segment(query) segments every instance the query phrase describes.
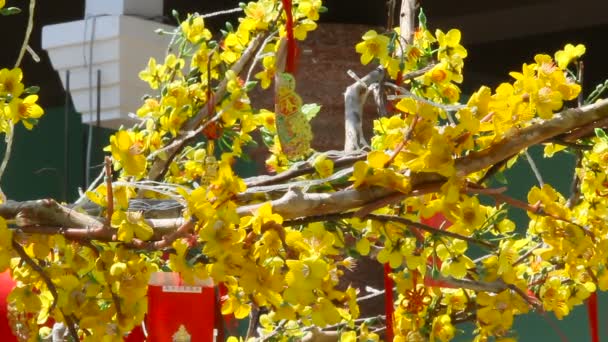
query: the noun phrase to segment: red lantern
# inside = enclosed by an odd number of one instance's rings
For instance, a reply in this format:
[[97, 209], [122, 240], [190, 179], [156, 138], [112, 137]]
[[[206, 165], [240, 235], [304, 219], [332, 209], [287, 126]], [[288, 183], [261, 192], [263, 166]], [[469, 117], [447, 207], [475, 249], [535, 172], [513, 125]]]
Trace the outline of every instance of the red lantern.
[[145, 322], [148, 342], [173, 341], [177, 342], [188, 341], [195, 341], [210, 342], [214, 340], [215, 291], [210, 281], [199, 282], [194, 285], [184, 285], [178, 273], [164, 272], [153, 273], [148, 292], [148, 312]]
[[0, 341], [11, 342], [13, 341], [17, 342], [17, 338], [14, 336], [8, 321], [7, 313], [7, 297], [14, 287], [16, 283], [10, 276], [10, 271], [6, 271], [0, 274]]

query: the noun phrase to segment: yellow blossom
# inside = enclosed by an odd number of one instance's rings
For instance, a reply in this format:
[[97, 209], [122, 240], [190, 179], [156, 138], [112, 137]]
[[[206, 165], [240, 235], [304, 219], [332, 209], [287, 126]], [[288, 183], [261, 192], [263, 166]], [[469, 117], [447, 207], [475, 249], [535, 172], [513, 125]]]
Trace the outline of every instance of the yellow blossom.
[[146, 163], [146, 158], [143, 154], [143, 144], [136, 138], [136, 134], [134, 132], [121, 130], [114, 135], [110, 137], [110, 151], [115, 162], [118, 162], [117, 167], [122, 167], [127, 175], [141, 177], [145, 171], [147, 162]]
[[134, 237], [145, 241], [150, 239], [154, 234], [153, 230], [143, 219], [142, 213], [130, 212], [125, 212], [121, 210], [117, 210], [112, 215], [111, 225], [118, 229], [117, 236], [118, 240], [127, 242], [131, 242]]
[[22, 82], [23, 74], [21, 68], [7, 69], [5, 68], [0, 70], [0, 96], [10, 95], [14, 98], [20, 97], [24, 90], [24, 86]]
[[9, 107], [9, 112], [15, 124], [21, 121], [26, 129], [31, 130], [38, 120], [44, 113], [43, 109], [35, 102], [39, 99], [37, 95], [28, 95], [25, 99], [15, 98], [10, 102]]
[[185, 20], [181, 23], [181, 28], [188, 41], [194, 44], [198, 43], [203, 39], [207, 40], [211, 39], [211, 34], [209, 30], [205, 28], [204, 19], [200, 16], [192, 16]]
[[566, 44], [564, 50], [560, 50], [555, 53], [555, 59], [557, 62], [559, 68], [563, 70], [574, 60], [584, 55], [586, 51], [586, 47], [582, 44], [579, 44], [575, 46], [571, 44]]
[[388, 58], [388, 50], [389, 38], [383, 35], [379, 34], [374, 30], [370, 30], [363, 35], [363, 41], [356, 45], [356, 52], [361, 53], [361, 64], [367, 65], [372, 59], [377, 58], [382, 62]]

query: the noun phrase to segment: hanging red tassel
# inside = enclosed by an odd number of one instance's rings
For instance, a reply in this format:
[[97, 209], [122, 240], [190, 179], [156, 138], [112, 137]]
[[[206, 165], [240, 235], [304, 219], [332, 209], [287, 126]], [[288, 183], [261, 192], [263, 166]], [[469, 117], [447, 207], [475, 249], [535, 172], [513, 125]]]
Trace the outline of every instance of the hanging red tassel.
[[394, 311], [394, 304], [393, 281], [389, 275], [392, 270], [389, 264], [385, 262], [384, 267], [384, 276], [385, 298], [385, 305], [386, 327], [386, 341], [393, 341], [394, 333], [393, 327]]
[[292, 0], [282, 0], [283, 7], [286, 17], [286, 26], [285, 26], [287, 38], [287, 55], [286, 59], [285, 72], [289, 73], [293, 75], [295, 72], [296, 45], [293, 31], [294, 31], [293, 19], [292, 12]]
[[589, 298], [587, 304], [587, 309], [589, 321], [591, 337], [591, 342], [599, 342], [599, 333], [598, 310], [598, 302], [597, 293], [593, 292]]

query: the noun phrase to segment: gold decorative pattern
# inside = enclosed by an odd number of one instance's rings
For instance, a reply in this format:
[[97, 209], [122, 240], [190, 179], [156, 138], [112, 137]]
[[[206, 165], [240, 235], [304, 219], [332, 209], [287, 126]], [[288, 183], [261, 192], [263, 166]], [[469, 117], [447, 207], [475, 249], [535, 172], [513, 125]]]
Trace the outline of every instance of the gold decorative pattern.
[[190, 342], [191, 340], [191, 336], [183, 325], [180, 325], [177, 331], [173, 334], [172, 341], [175, 342]]

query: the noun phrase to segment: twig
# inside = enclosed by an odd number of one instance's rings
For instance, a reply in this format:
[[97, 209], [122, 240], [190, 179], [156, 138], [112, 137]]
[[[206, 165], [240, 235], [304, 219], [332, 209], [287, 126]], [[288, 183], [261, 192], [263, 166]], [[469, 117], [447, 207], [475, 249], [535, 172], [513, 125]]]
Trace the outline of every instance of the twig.
[[584, 64], [582, 60], [579, 60], [577, 66], [578, 64], [578, 68], [577, 81], [581, 87], [581, 89], [578, 95], [577, 102], [579, 107], [583, 106], [584, 104], [584, 93], [583, 89], [584, 71]]
[[248, 71], [245, 79], [245, 83], [249, 82], [249, 81], [254, 70], [256, 65], [256, 63], [261, 57], [262, 53], [264, 49], [272, 39], [274, 39], [278, 31], [274, 31], [265, 38], [257, 52], [252, 62]]
[[252, 302], [252, 306], [249, 317], [249, 323], [245, 339], [246, 341], [253, 337], [254, 337], [256, 329], [258, 325], [260, 315], [260, 311], [255, 302]]
[[433, 69], [437, 64], [436, 62], [431, 62], [433, 63], [430, 63], [424, 67], [418, 70], [412, 71], [402, 76], [402, 82], [409, 80], [414, 79], [423, 75], [427, 72]]
[[[376, 315], [378, 316], [368, 317], [364, 317], [356, 319], [352, 322], [355, 323], [355, 324], [373, 320], [382, 321], [386, 319], [386, 315]], [[336, 329], [349, 324], [349, 322], [342, 322], [337, 324], [329, 325], [321, 329], [325, 330], [336, 330]], [[308, 329], [309, 330], [313, 329], [312, 328], [312, 327]]]
[[464, 191], [467, 192], [472, 192], [478, 194], [483, 194], [488, 195], [499, 194], [503, 193], [508, 190], [508, 188], [503, 186], [504, 187], [494, 188], [489, 188], [478, 185], [477, 183], [467, 182], [465, 185]]
[[201, 15], [202, 18], [207, 18], [234, 13], [241, 12], [243, 11], [243, 9], [239, 7], [230, 9], [224, 10], [222, 10], [210, 13], [204, 14]]
[[508, 161], [513, 156], [511, 156], [491, 166], [485, 173], [476, 183], [478, 185], [482, 185], [489, 179], [499, 172], [501, 168], [502, 168], [506, 165]]
[[282, 320], [282, 321], [278, 323], [274, 330], [269, 334], [260, 338], [259, 342], [265, 342], [269, 340], [274, 337], [281, 332], [281, 330], [285, 325], [287, 322], [287, 320]]
[[29, 40], [33, 29], [34, 15], [35, 8], [36, 2], [35, 0], [30, 0], [28, 18], [28, 22], [24, 39], [17, 59], [14, 67], [16, 68], [20, 66], [21, 63], [26, 51], [29, 44]]
[[416, 126], [420, 118], [417, 114], [415, 116], [412, 123], [408, 128], [403, 140], [399, 142], [398, 146], [395, 149], [389, 158], [389, 159], [384, 165], [385, 168], [389, 166], [395, 159], [401, 151], [407, 144], [411, 138], [411, 137]]
[[381, 333], [387, 329], [387, 327], [385, 326], [381, 327], [380, 327], [372, 331], [373, 333], [377, 334]]
[[[158, 241], [142, 241], [138, 239], [133, 239], [132, 242], [133, 246], [137, 248], [149, 250], [159, 250], [170, 246], [174, 241], [178, 239], [186, 236], [193, 230], [196, 223], [193, 219], [187, 221], [179, 227], [176, 231], [169, 234], [165, 235]], [[220, 221], [219, 224], [223, 224]]]
[[340, 337], [338, 331], [321, 331], [318, 327], [314, 326], [301, 340], [301, 342], [330, 342], [339, 341]]
[[[398, 216], [378, 214], [368, 214], [360, 219], [370, 219], [383, 222], [394, 222], [401, 223], [407, 226], [407, 229], [411, 230], [414, 228], [434, 234], [446, 236], [465, 241], [490, 249], [495, 249], [497, 246], [493, 243], [481, 240], [433, 227]], [[345, 213], [332, 214], [316, 216], [310, 216], [302, 218], [284, 221], [282, 226], [288, 226], [301, 225], [314, 222], [331, 221], [355, 217], [356, 212], [347, 212]]]
[[75, 319], [72, 315], [66, 315], [61, 309], [61, 312], [65, 320], [68, 330], [73, 341], [80, 341], [76, 328], [76, 324]]
[[527, 295], [525, 292], [515, 285], [509, 283], [508, 288], [510, 289], [516, 293], [523, 299], [527, 302], [529, 306], [533, 308], [537, 311], [542, 312], [543, 310], [542, 304], [537, 300], [533, 299], [532, 297]]
[[383, 289], [376, 292], [360, 297], [356, 298], [358, 303], [363, 301], [381, 296], [385, 294], [385, 290]]
[[123, 319], [123, 312], [122, 314], [120, 299], [117, 294], [112, 291], [112, 287], [110, 286], [109, 285], [108, 289], [112, 297], [113, 302], [115, 306], [117, 318], [119, 321]]
[[107, 214], [108, 228], [112, 218], [114, 207], [113, 193], [112, 176], [112, 161], [110, 157], [106, 155], [105, 160], [105, 179], [106, 183], [107, 203]]
[[570, 209], [577, 205], [580, 200], [581, 194], [581, 187], [580, 189], [581, 184], [580, 179], [577, 174], [576, 169], [582, 165], [583, 156], [581, 150], [576, 150], [575, 154], [576, 156], [575, 169], [573, 173], [570, 190], [570, 195], [567, 201], [566, 206]]
[[[578, 227], [587, 235], [593, 240], [596, 238], [594, 233], [588, 229], [581, 225], [565, 218], [560, 217], [550, 213], [545, 212], [542, 207], [540, 202], [534, 205], [529, 204], [506, 195], [502, 193], [489, 193], [481, 193], [489, 196], [494, 198], [496, 202], [502, 203], [506, 203], [516, 208], [524, 210], [533, 214], [552, 218], [558, 221], [561, 221]], [[470, 188], [467, 191], [476, 193], [479, 189]]]
[[[248, 188], [253, 187], [264, 186], [278, 183], [303, 175], [314, 172], [315, 168], [311, 166], [312, 162], [312, 157], [307, 162], [297, 163], [295, 164], [288, 170], [273, 176], [260, 176], [247, 179], [244, 180]], [[333, 160], [334, 168], [352, 165], [355, 161], [366, 160], [367, 154], [363, 153], [343, 154], [341, 151], [341, 156], [335, 159], [329, 157], [329, 159]], [[312, 156], [316, 157], [316, 155]]]
[[438, 192], [443, 184], [443, 180], [431, 182], [424, 184], [418, 186], [408, 194], [405, 194], [401, 192], [394, 192], [382, 197], [376, 199], [367, 203], [358, 210], [355, 215], [357, 217], [364, 217], [374, 211], [378, 209], [394, 203], [396, 203], [404, 199], [404, 198], [418, 196], [430, 193]]
[[365, 217], [367, 218], [380, 221], [389, 221], [401, 223], [406, 225], [409, 230], [413, 230], [411, 229], [414, 228], [434, 234], [446, 236], [465, 241], [490, 249], [494, 250], [497, 246], [490, 242], [463, 235], [440, 229], [429, 226], [422, 223], [417, 222], [401, 217], [389, 215], [377, 214], [370, 214]]
[[51, 293], [53, 297], [53, 301], [50, 306], [48, 310], [49, 312], [53, 311], [57, 304], [58, 298], [57, 288], [50, 278], [38, 263], [37, 263], [27, 254], [23, 248], [18, 242], [13, 239], [12, 242], [12, 247], [17, 253], [21, 259], [37, 273], [38, 273], [46, 285], [48, 289]]
[[542, 242], [531, 248], [523, 254], [513, 263], [513, 267], [514, 267], [525, 261], [529, 256], [533, 254], [533, 252], [544, 245], [544, 243]]
[[[467, 107], [467, 105], [460, 104], [450, 105], [440, 103], [429, 100], [414, 94], [408, 90], [402, 87], [390, 82], [386, 82], [386, 85], [393, 88], [402, 94], [400, 95], [389, 95], [388, 98], [390, 100], [395, 100], [405, 98], [411, 98], [415, 100], [432, 106], [443, 110], [447, 113], [454, 112]], [[450, 122], [451, 124], [455, 124], [455, 122]], [[450, 121], [454, 121], [452, 117]], [[449, 114], [447, 118], [450, 118]]]
[[[9, 160], [11, 155], [14, 138], [14, 133], [15, 129], [14, 125], [11, 120], [8, 131], [5, 138], [6, 146], [5, 154], [0, 165], [0, 181], [5, 171]], [[0, 188], [0, 202], [6, 202], [6, 196]]]
[[98, 176], [93, 180], [89, 186], [83, 193], [81, 189], [78, 190], [81, 192], [79, 199], [75, 201], [73, 206], [72, 206], [74, 209], [79, 208], [83, 205], [84, 205], [87, 200], [86, 192], [92, 191], [92, 190], [96, 188], [99, 183], [103, 179], [105, 172], [105, 170], [101, 170]]
[[527, 160], [541, 188], [542, 186], [543, 188], [544, 182], [542, 176], [537, 166], [529, 152], [528, 149], [525, 149], [524, 152]]
[[338, 171], [326, 178], [316, 179], [302, 180], [284, 183], [273, 185], [253, 187], [248, 188], [244, 193], [240, 194], [237, 197], [239, 200], [243, 198], [242, 195], [247, 195], [263, 193], [268, 193], [274, 191], [285, 191], [290, 188], [297, 187], [307, 189], [311, 187], [334, 182], [353, 174], [353, 167], [349, 167]]

